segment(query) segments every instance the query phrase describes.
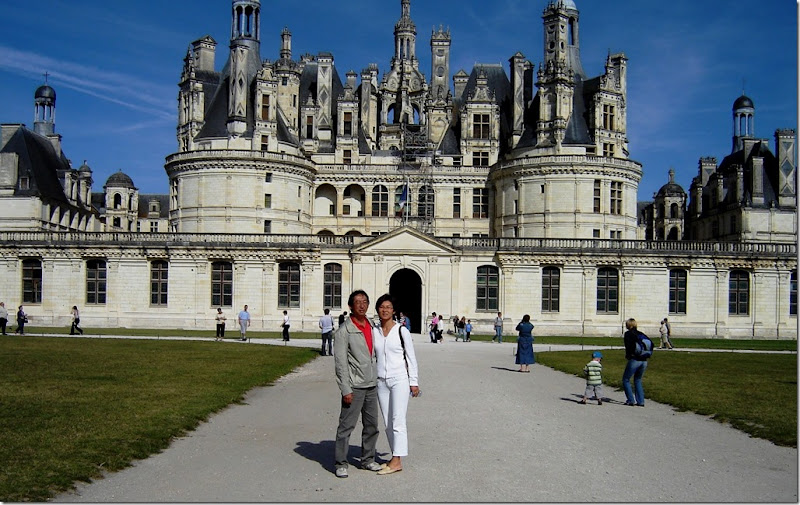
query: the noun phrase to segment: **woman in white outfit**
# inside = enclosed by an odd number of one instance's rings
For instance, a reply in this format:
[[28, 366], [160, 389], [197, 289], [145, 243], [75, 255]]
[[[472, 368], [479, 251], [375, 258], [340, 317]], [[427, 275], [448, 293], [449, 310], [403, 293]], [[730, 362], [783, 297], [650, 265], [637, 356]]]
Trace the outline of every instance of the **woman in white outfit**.
[[401, 458], [408, 455], [408, 443], [406, 421], [407, 408], [410, 396], [418, 396], [420, 392], [418, 385], [418, 370], [411, 336], [408, 330], [393, 320], [394, 306], [390, 295], [386, 294], [377, 299], [376, 310], [380, 319], [380, 326], [373, 328], [373, 344], [377, 362], [377, 392], [392, 456], [391, 460], [377, 473], [382, 476], [403, 470]]

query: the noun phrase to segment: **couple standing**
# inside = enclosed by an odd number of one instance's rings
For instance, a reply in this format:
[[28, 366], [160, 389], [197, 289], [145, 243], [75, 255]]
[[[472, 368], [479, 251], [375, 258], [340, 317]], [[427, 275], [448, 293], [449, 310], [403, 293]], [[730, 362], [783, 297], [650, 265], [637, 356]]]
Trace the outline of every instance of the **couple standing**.
[[[401, 458], [408, 455], [406, 416], [409, 397], [419, 395], [417, 364], [410, 332], [394, 320], [394, 306], [391, 296], [386, 294], [379, 298], [375, 307], [380, 319], [380, 325], [374, 327], [366, 316], [369, 305], [369, 296], [362, 290], [356, 290], [350, 296], [348, 302], [351, 312], [350, 316], [336, 331], [334, 338], [334, 355], [336, 379], [341, 392], [341, 409], [335, 444], [335, 475], [342, 478], [348, 477], [348, 462], [349, 438], [358, 421], [359, 413], [362, 419], [362, 444], [361, 467], [385, 476], [402, 470]], [[390, 461], [381, 465], [375, 459], [375, 449], [378, 436], [378, 403], [382, 412], [392, 456]]]

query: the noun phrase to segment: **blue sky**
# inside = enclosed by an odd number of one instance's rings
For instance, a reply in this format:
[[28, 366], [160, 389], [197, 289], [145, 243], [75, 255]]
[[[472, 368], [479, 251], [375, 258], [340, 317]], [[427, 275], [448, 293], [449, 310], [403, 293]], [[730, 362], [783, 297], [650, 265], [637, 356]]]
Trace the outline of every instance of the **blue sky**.
[[[108, 1], [90, 0], [3, 0], [0, 4], [0, 123], [23, 123], [32, 129], [34, 92], [49, 72], [49, 83], [57, 91], [56, 132], [63, 136], [63, 149], [76, 168], [86, 159], [94, 172], [94, 191], [100, 191], [107, 178], [119, 169], [130, 175], [142, 193], [168, 193], [168, 181], [163, 168], [164, 158], [176, 150], [177, 84], [189, 43], [207, 34], [217, 40], [217, 70], [225, 63], [230, 35], [231, 0]], [[580, 13], [580, 39], [583, 68], [590, 77], [602, 74], [607, 52], [624, 52], [628, 58], [628, 133], [631, 158], [643, 164], [644, 174], [639, 190], [638, 200], [648, 200], [668, 179], [668, 169], [675, 168], [677, 182], [687, 190], [701, 156], [714, 156], [720, 160], [731, 151], [732, 104], [743, 91], [756, 103], [755, 132], [758, 137], [772, 139], [775, 128], [797, 128], [798, 71], [797, 4], [791, 0], [732, 1], [692, 0], [575, 0]], [[262, 0], [262, 59], [277, 59], [282, 27], [291, 29], [294, 59], [305, 53], [332, 52], [340, 77], [351, 69], [359, 72], [370, 63], [377, 63], [381, 74], [388, 69], [393, 50], [393, 28], [400, 15], [400, 0], [370, 0], [285, 2]], [[422, 71], [430, 77], [430, 35], [434, 25], [451, 28], [451, 75], [462, 68], [469, 73], [476, 63], [502, 63], [508, 73], [508, 59], [519, 50], [536, 66], [542, 61], [542, 12], [548, 0], [411, 0], [411, 15], [417, 26], [417, 53]]]

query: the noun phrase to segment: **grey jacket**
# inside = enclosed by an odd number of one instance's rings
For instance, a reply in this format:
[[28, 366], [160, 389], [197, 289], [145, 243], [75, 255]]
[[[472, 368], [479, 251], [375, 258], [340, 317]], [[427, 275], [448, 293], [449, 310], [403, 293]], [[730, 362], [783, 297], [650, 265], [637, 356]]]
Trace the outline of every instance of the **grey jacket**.
[[334, 332], [334, 356], [336, 379], [341, 392], [342, 396], [352, 393], [352, 389], [362, 389], [377, 386], [377, 372], [374, 352], [370, 353], [363, 333], [347, 318], [344, 323]]

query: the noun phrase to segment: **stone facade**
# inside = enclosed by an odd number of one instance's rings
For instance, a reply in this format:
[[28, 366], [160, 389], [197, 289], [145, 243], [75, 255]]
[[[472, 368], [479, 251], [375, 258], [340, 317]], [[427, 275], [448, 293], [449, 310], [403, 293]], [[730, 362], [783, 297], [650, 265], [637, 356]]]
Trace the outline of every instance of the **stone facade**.
[[[433, 29], [431, 80], [419, 70], [410, 0], [400, 0], [401, 16], [394, 28], [395, 50], [385, 75], [373, 63], [341, 80], [330, 52], [292, 58], [290, 31], [282, 29], [279, 59], [261, 61], [262, 6], [258, 0], [232, 0], [230, 52], [222, 71], [215, 71], [216, 42], [209, 35], [193, 42], [184, 62], [178, 99], [178, 152], [167, 156], [168, 195], [142, 195], [125, 173], [113, 174], [87, 210], [105, 231], [79, 226], [49, 227], [34, 219], [28, 226], [0, 228], [0, 261], [7, 266], [0, 275], [8, 307], [23, 303], [34, 324], [68, 325], [69, 307], [79, 305], [85, 327], [213, 328], [213, 313], [222, 306], [231, 320], [245, 303], [253, 316], [253, 330], [277, 330], [283, 309], [288, 311], [295, 329], [315, 332], [323, 308], [340, 314], [352, 289], [364, 289], [374, 298], [391, 292], [417, 332], [423, 330], [430, 312], [470, 317], [477, 333], [489, 333], [496, 312], [504, 312], [508, 334], [523, 314], [531, 314], [538, 335], [621, 335], [624, 319], [635, 317], [644, 331], [656, 334], [659, 320], [669, 315], [675, 336], [797, 338], [797, 252], [788, 219], [796, 218], [796, 203], [788, 188], [794, 184], [794, 132], [778, 134], [779, 200], [746, 214], [747, 232], [730, 241], [687, 231], [699, 221], [683, 219], [684, 213], [697, 209], [673, 180], [658, 194], [649, 237], [637, 221], [641, 164], [628, 158], [626, 58], [622, 53], [607, 56], [604, 74], [590, 79], [581, 68], [578, 10], [572, 0], [553, 1], [543, 10], [544, 54], [538, 69], [518, 51], [509, 60], [509, 74], [498, 64], [477, 64], [470, 73], [460, 69], [448, 85], [450, 32]], [[691, 195], [706, 200], [720, 180], [726, 195], [737, 195], [732, 161], [719, 167], [701, 164], [702, 185], [692, 186]], [[735, 152], [747, 151], [747, 166], [773, 166], [767, 149], [746, 134], [735, 136]], [[59, 179], [62, 190], [91, 173], [79, 170]], [[14, 164], [3, 125], [2, 167]], [[23, 217], [39, 215], [42, 202], [20, 210]], [[90, 180], [71, 195], [85, 195], [91, 192]], [[0, 206], [20, 195], [0, 193]], [[52, 133], [43, 130], [30, 138], [47, 140]], [[14, 180], [11, 171], [2, 171], [0, 182]], [[718, 205], [694, 215], [705, 220]]]

